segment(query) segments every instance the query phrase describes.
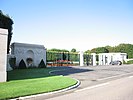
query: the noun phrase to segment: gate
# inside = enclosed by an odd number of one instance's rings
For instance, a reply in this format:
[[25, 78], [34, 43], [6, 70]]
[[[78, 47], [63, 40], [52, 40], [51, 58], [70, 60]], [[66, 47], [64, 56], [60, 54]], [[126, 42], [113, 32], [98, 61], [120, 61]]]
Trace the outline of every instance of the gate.
[[92, 55], [88, 54], [89, 53], [84, 53], [83, 57], [84, 55], [84, 66], [88, 66], [93, 64], [93, 60], [91, 59], [93, 59]]

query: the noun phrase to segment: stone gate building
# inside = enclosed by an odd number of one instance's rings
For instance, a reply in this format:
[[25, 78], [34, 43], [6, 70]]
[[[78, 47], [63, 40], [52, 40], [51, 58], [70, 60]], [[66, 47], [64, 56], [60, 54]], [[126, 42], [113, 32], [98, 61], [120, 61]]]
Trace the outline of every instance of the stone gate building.
[[23, 59], [26, 65], [26, 67], [38, 67], [38, 66], [42, 59], [45, 63], [46, 65], [46, 48], [42, 45], [31, 44], [21, 43], [12, 43], [11, 48], [11, 54], [15, 56], [16, 58], [16, 66], [19, 66], [20, 61]]

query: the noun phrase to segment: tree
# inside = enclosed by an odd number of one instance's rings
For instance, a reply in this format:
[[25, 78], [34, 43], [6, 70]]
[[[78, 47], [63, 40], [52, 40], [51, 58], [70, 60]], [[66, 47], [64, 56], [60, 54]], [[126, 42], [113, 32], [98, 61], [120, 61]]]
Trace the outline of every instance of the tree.
[[26, 69], [26, 65], [23, 59], [22, 59], [19, 64], [19, 67], [17, 68], [22, 69]]
[[110, 52], [113, 52], [114, 51], [114, 47], [112, 47], [108, 45], [104, 47]]
[[62, 57], [63, 55], [62, 59], [63, 57], [63, 60], [66, 60], [66, 55], [63, 51]]
[[92, 53], [96, 53], [96, 48], [93, 48], [93, 50], [92, 48], [90, 52]]
[[10, 49], [10, 44], [12, 36], [13, 32], [12, 34], [12, 30], [13, 20], [8, 16], [10, 15], [4, 15], [0, 9], [0, 28], [8, 29], [8, 36], [7, 49], [7, 53], [9, 53]]
[[102, 53], [115, 52], [127, 53], [128, 57], [129, 58], [133, 58], [133, 44], [126, 44], [122, 43], [116, 46], [111, 47], [111, 46], [100, 47], [94, 48], [91, 50], [91, 53]]
[[129, 58], [133, 58], [133, 45], [131, 44], [127, 44], [121, 43], [123, 44], [119, 44], [118, 46], [115, 46], [115, 52], [127, 53]]
[[40, 68], [46, 68], [46, 65], [44, 61], [42, 60], [44, 59], [42, 59], [38, 66]]
[[109, 53], [108, 49], [107, 49], [104, 47], [99, 47], [96, 49], [96, 53]]
[[74, 48], [70, 51], [72, 52], [76, 52], [76, 49]]
[[89, 50], [85, 51], [85, 53], [90, 54], [91, 52], [92, 51]]
[[54, 49], [49, 49], [48, 51], [61, 52], [70, 52], [68, 50], [64, 49], [60, 49], [52, 48]]
[[108, 49], [107, 49], [104, 47], [98, 47], [93, 49], [92, 48], [91, 53], [98, 53], [96, 54], [101, 53], [109, 53]]

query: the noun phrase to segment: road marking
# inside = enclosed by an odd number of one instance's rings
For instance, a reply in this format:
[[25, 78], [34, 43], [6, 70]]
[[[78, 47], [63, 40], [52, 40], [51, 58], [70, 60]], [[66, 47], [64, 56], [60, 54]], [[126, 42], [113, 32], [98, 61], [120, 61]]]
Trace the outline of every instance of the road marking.
[[133, 78], [133, 76], [129, 76], [128, 78]]
[[100, 84], [93, 86], [92, 86], [85, 88], [77, 90], [74, 92], [78, 92], [86, 90], [92, 89], [104, 86], [109, 84], [109, 82], [101, 84]]
[[99, 81], [100, 81], [113, 78], [118, 77], [125, 76], [126, 75], [133, 74], [133, 72], [125, 74], [124, 74], [113, 76], [104, 78], [98, 79], [96, 80]]

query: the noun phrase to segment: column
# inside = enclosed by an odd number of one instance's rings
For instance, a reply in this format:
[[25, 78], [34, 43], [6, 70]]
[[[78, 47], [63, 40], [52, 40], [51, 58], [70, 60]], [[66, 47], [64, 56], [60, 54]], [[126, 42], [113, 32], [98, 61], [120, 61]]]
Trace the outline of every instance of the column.
[[80, 51], [80, 66], [84, 66], [84, 62], [83, 51]]
[[99, 65], [102, 65], [102, 61], [101, 54], [98, 54], [99, 60]]
[[7, 56], [7, 40], [8, 30], [0, 28], [0, 82], [6, 82], [7, 78], [6, 68]]
[[93, 66], [96, 66], [96, 53], [92, 53], [91, 55], [93, 56]]

